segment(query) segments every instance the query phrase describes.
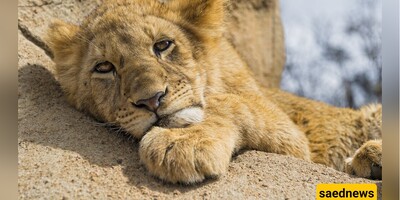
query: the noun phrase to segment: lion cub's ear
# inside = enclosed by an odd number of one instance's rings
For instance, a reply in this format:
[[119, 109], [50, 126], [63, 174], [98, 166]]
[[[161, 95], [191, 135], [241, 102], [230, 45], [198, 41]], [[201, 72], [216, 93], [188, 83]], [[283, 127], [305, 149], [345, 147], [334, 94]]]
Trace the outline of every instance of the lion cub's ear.
[[75, 37], [79, 30], [79, 26], [78, 26], [64, 22], [60, 20], [55, 20], [49, 27], [49, 29], [45, 38], [45, 40], [47, 44], [50, 48], [53, 54], [53, 59], [56, 63], [62, 59], [64, 60], [67, 59], [73, 55], [75, 50], [74, 46], [76, 46], [76, 41]]
[[222, 28], [223, 23], [224, 19], [224, 6], [226, 0], [170, 0], [169, 3], [172, 10], [176, 11], [185, 19], [190, 23], [198, 27], [213, 30], [215, 31]]

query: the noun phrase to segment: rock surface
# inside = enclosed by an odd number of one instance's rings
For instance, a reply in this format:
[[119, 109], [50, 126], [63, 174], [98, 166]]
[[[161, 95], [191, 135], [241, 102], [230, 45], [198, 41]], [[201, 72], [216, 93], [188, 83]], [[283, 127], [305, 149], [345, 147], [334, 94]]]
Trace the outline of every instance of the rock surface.
[[231, 41], [235, 48], [253, 71], [255, 76], [260, 83], [267, 87], [279, 87], [282, 72], [285, 61], [285, 56], [284, 41], [282, 23], [280, 17], [280, 9], [278, 0], [233, 0], [230, 9], [230, 14], [227, 21], [227, 36]]
[[[150, 176], [139, 162], [137, 141], [105, 128], [91, 118], [77, 111], [66, 103], [60, 88], [52, 73], [53, 67], [46, 46], [42, 41], [44, 31], [53, 18], [59, 18], [76, 23], [101, 1], [69, 0], [19, 0], [19, 24], [18, 109], [19, 130], [18, 135], [18, 165], [19, 175], [18, 184], [20, 199], [172, 199], [298, 199], [315, 199], [315, 186], [319, 183], [376, 183], [380, 186], [382, 182], [352, 177], [324, 166], [307, 162], [286, 156], [254, 151], [244, 152], [233, 158], [227, 174], [216, 180], [210, 180], [198, 185], [188, 186], [166, 184]], [[272, 66], [283, 61], [271, 59], [271, 56], [264, 59], [262, 53], [245, 55], [246, 52], [256, 51], [263, 46], [255, 45], [253, 49], [248, 41], [257, 42], [243, 32], [245, 21], [229, 28], [238, 30], [232, 32], [232, 41], [249, 63], [253, 62], [265, 72], [279, 77], [281, 69], [261, 68], [261, 65]], [[256, 5], [267, 6], [271, 4], [256, 4], [264, 1], [250, 0], [254, 5], [245, 1], [237, 0], [236, 5], [232, 5], [234, 20], [242, 21], [240, 9], [254, 19], [263, 15]], [[266, 85], [274, 86], [280, 78], [271, 78], [266, 81]], [[283, 53], [275, 53], [283, 58]]]

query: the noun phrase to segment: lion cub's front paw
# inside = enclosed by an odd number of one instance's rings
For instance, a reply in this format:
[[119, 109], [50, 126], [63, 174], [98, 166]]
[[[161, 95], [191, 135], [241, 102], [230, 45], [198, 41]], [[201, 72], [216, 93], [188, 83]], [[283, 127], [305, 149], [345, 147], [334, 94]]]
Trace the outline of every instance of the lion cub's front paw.
[[382, 180], [382, 140], [372, 140], [367, 142], [357, 150], [355, 154], [352, 158], [347, 158], [345, 168], [346, 173], [352, 174], [361, 177], [372, 179], [377, 179]]
[[163, 180], [173, 183], [182, 183], [189, 184], [202, 181], [207, 177], [216, 177], [224, 173], [229, 163], [231, 155], [227, 155], [226, 151], [217, 146], [217, 141], [212, 138], [203, 137], [198, 133], [182, 132], [186, 129], [166, 129], [155, 127], [142, 138], [139, 151], [141, 160], [145, 165], [151, 174], [152, 174]]

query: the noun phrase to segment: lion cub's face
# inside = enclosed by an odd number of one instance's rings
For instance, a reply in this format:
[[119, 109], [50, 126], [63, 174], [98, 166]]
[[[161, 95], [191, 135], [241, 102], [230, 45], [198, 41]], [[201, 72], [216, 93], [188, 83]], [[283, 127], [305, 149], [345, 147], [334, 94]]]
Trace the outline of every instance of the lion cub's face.
[[[207, 46], [206, 42], [216, 39], [206, 37], [196, 31], [205, 32], [210, 24], [190, 20], [199, 20], [205, 16], [178, 9], [175, 4], [164, 4], [157, 1], [119, 1], [120, 5], [107, 3], [92, 13], [80, 27], [56, 21], [51, 27], [48, 39], [49, 45], [53, 51], [56, 64], [57, 76], [71, 103], [81, 110], [87, 111], [99, 119], [119, 125], [130, 133], [139, 138], [154, 125], [168, 127], [182, 127], [201, 121], [203, 117], [205, 77], [205, 66], [208, 62], [204, 58], [207, 53], [201, 50]], [[192, 9], [189, 1], [184, 10]], [[213, 6], [208, 5], [201, 12], [206, 11]]]

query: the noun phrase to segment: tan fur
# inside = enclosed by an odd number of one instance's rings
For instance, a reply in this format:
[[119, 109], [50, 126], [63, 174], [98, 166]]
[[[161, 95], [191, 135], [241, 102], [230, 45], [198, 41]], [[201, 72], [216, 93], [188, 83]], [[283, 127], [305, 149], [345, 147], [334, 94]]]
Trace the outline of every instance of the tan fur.
[[[55, 22], [50, 28], [47, 41], [53, 52], [56, 65], [57, 77], [70, 103], [80, 110], [87, 112], [102, 121], [120, 126], [140, 140], [140, 158], [151, 174], [169, 182], [193, 183], [202, 181], [207, 177], [219, 176], [225, 172], [232, 154], [241, 149], [252, 149], [288, 155], [324, 164], [344, 171], [346, 158], [351, 156], [366, 141], [379, 138], [381, 134], [381, 110], [379, 105], [366, 107], [359, 111], [331, 106], [292, 95], [279, 90], [267, 90], [259, 85], [246, 65], [224, 36], [224, 9], [228, 2], [221, 0], [171, 0], [167, 1], [145, 0], [120, 0], [106, 2], [89, 15], [79, 27], [59, 21]], [[150, 99], [159, 92], [165, 93], [157, 110], [153, 112], [137, 105], [137, 102]], [[101, 73], [94, 71], [95, 65], [106, 60], [115, 66], [115, 72]], [[155, 43], [167, 39], [174, 42], [166, 51], [157, 55], [152, 48]], [[369, 171], [363, 168], [371, 166], [352, 161], [353, 173], [364, 177]]]

